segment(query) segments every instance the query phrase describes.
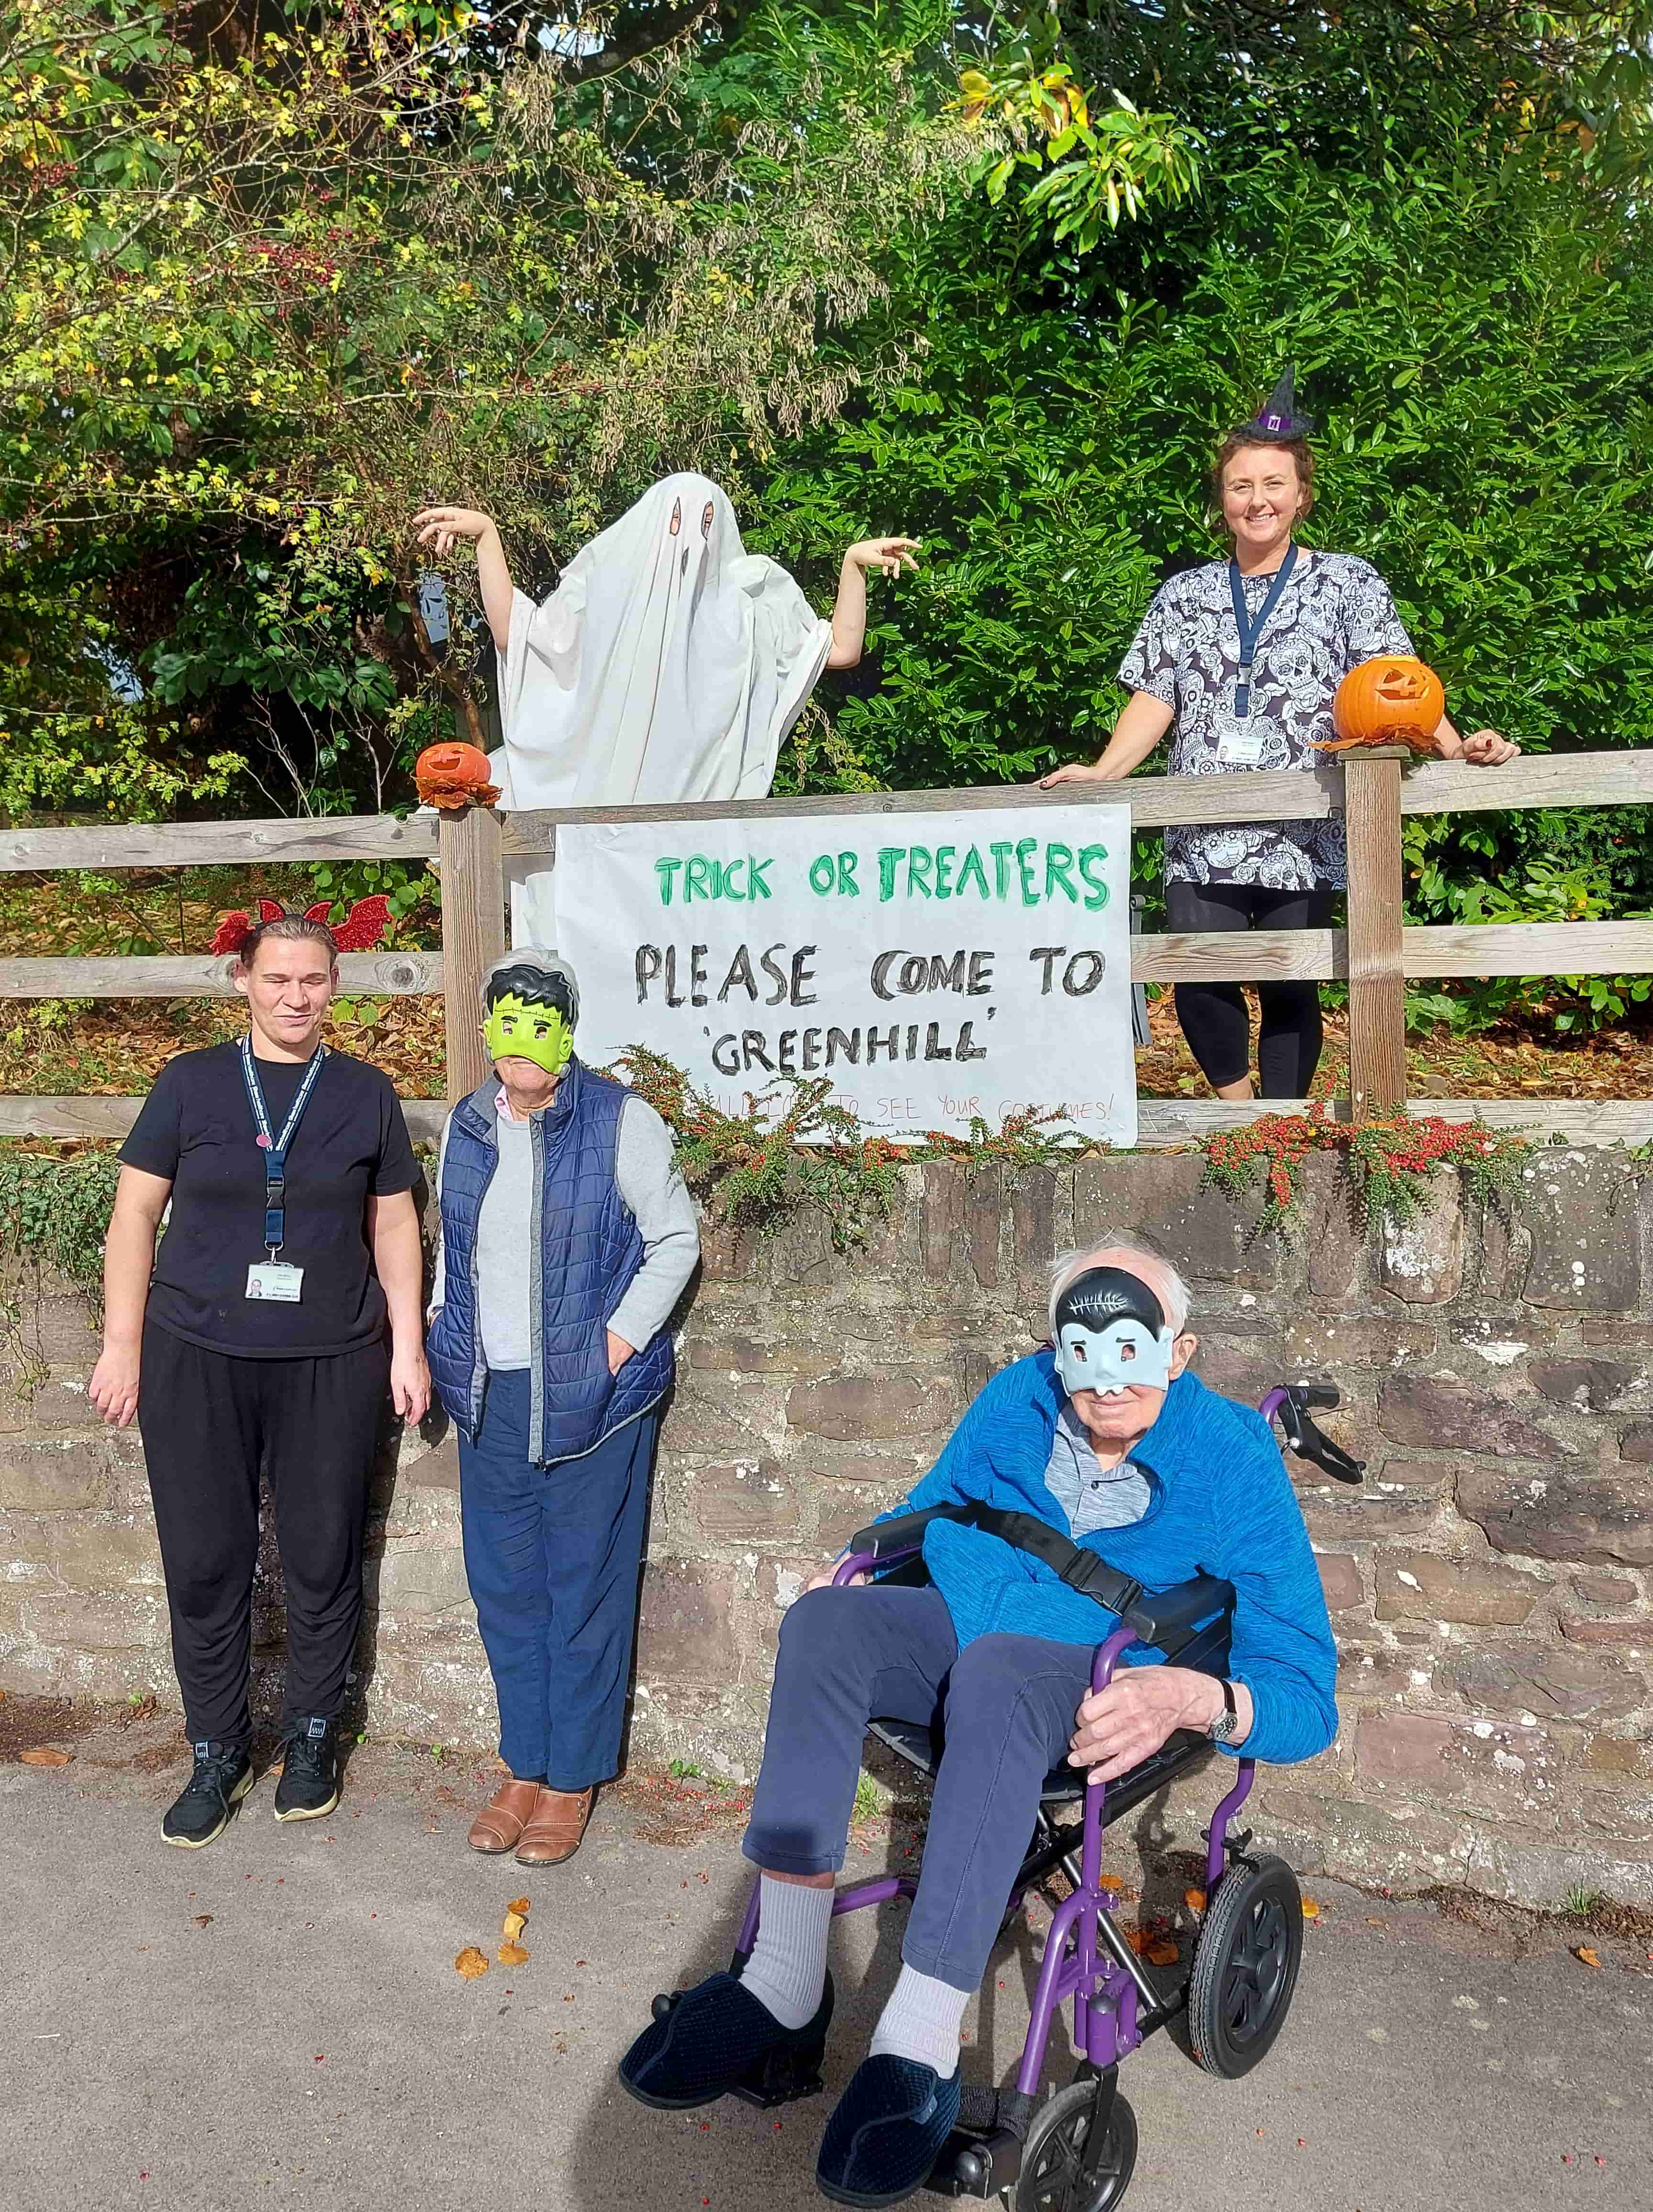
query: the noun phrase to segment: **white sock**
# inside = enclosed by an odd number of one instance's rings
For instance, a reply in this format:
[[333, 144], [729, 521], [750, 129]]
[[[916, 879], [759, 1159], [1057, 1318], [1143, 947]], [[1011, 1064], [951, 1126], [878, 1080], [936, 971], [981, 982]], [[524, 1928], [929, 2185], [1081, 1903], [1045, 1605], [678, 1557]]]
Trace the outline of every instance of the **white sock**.
[[920, 1973], [903, 1962], [896, 1984], [879, 2019], [870, 2045], [869, 2056], [892, 2055], [931, 2067], [944, 2082], [957, 2071], [962, 2019], [970, 1995], [939, 1980]]
[[828, 1943], [835, 1894], [834, 1888], [781, 1881], [764, 1872], [761, 1877], [760, 1919], [752, 1954], [742, 1972], [741, 1986], [766, 2007], [785, 2028], [798, 2030], [808, 2023], [819, 2009], [824, 1990]]

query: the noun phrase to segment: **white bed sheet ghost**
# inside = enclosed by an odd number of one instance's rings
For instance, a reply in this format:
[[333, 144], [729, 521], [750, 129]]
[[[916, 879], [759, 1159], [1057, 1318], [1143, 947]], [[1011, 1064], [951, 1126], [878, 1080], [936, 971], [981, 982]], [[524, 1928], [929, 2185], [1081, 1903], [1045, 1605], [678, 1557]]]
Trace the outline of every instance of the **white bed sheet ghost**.
[[[730, 501], [708, 477], [684, 472], [664, 478], [572, 560], [556, 591], [538, 606], [520, 591], [514, 592], [507, 647], [499, 659], [502, 747], [489, 757], [503, 808], [579, 807], [767, 797], [781, 744], [801, 712], [827, 659], [832, 635], [787, 571], [769, 557], [746, 554]], [[513, 945], [554, 944], [553, 872], [528, 860], [507, 860]]]

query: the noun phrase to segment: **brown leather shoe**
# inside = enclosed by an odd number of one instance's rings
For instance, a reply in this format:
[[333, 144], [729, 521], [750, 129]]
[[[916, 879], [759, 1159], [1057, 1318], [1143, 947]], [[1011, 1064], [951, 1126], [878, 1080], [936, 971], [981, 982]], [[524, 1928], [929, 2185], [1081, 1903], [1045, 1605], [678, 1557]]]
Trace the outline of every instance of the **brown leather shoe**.
[[589, 1818], [594, 1793], [592, 1787], [578, 1792], [564, 1792], [540, 1787], [533, 1810], [523, 1829], [515, 1856], [519, 1863], [552, 1865], [567, 1860], [579, 1847]]
[[544, 1794], [538, 1784], [507, 1778], [473, 1822], [467, 1840], [473, 1850], [494, 1855], [511, 1850], [523, 1834], [534, 1813], [538, 1799]]

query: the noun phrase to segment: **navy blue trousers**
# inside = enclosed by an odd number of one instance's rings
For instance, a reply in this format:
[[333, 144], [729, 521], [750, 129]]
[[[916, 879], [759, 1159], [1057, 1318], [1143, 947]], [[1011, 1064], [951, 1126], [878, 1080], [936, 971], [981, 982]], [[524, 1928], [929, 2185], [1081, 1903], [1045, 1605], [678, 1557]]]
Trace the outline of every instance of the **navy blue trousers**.
[[544, 1775], [552, 1789], [576, 1792], [617, 1771], [634, 1640], [648, 1483], [659, 1414], [648, 1412], [585, 1455], [541, 1468], [528, 1457], [531, 1380], [526, 1370], [489, 1373], [482, 1428], [473, 1443], [459, 1437], [461, 1515], [466, 1572], [495, 1690], [500, 1717], [500, 1755], [516, 1777]]
[[979, 1986], [1034, 1827], [1042, 1780], [1066, 1756], [1079, 1702], [1089, 1692], [1093, 1647], [1016, 1635], [987, 1634], [959, 1650], [945, 1601], [934, 1589], [868, 1586], [806, 1592], [783, 1619], [763, 1761], [743, 1852], [761, 1869], [802, 1875], [838, 1870], [842, 1866], [867, 1723], [873, 1716], [945, 1724], [945, 1748], [937, 1775], [917, 1894], [909, 1916], [902, 1956], [916, 1971], [969, 1992]]

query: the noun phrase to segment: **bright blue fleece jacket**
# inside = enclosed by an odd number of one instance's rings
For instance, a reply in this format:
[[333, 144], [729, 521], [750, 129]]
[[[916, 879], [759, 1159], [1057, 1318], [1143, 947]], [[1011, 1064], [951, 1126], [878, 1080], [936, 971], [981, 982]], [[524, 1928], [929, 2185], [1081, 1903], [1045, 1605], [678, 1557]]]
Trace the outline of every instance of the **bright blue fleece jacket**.
[[[1237, 1591], [1229, 1676], [1251, 1690], [1255, 1724], [1237, 1755], [1284, 1764], [1306, 1759], [1327, 1747], [1336, 1732], [1335, 1650], [1323, 1594], [1299, 1508], [1269, 1426], [1258, 1413], [1218, 1395], [1187, 1373], [1172, 1382], [1158, 1419], [1130, 1454], [1151, 1478], [1152, 1502], [1139, 1522], [1097, 1530], [1079, 1541], [1156, 1592], [1206, 1572], [1229, 1581]], [[1067, 1516], [1043, 1480], [1063, 1393], [1048, 1349], [1018, 1361], [994, 1377], [970, 1406], [936, 1463], [896, 1512], [969, 1500], [1032, 1514], [1066, 1534]], [[938, 1521], [925, 1531], [924, 1556], [933, 1583], [945, 1599], [960, 1647], [988, 1632], [1012, 1633], [1094, 1645], [1118, 1623], [1113, 1613], [1063, 1583], [1049, 1566], [982, 1530]], [[1164, 1655], [1138, 1645], [1127, 1655], [1132, 1663], [1160, 1663]]]

